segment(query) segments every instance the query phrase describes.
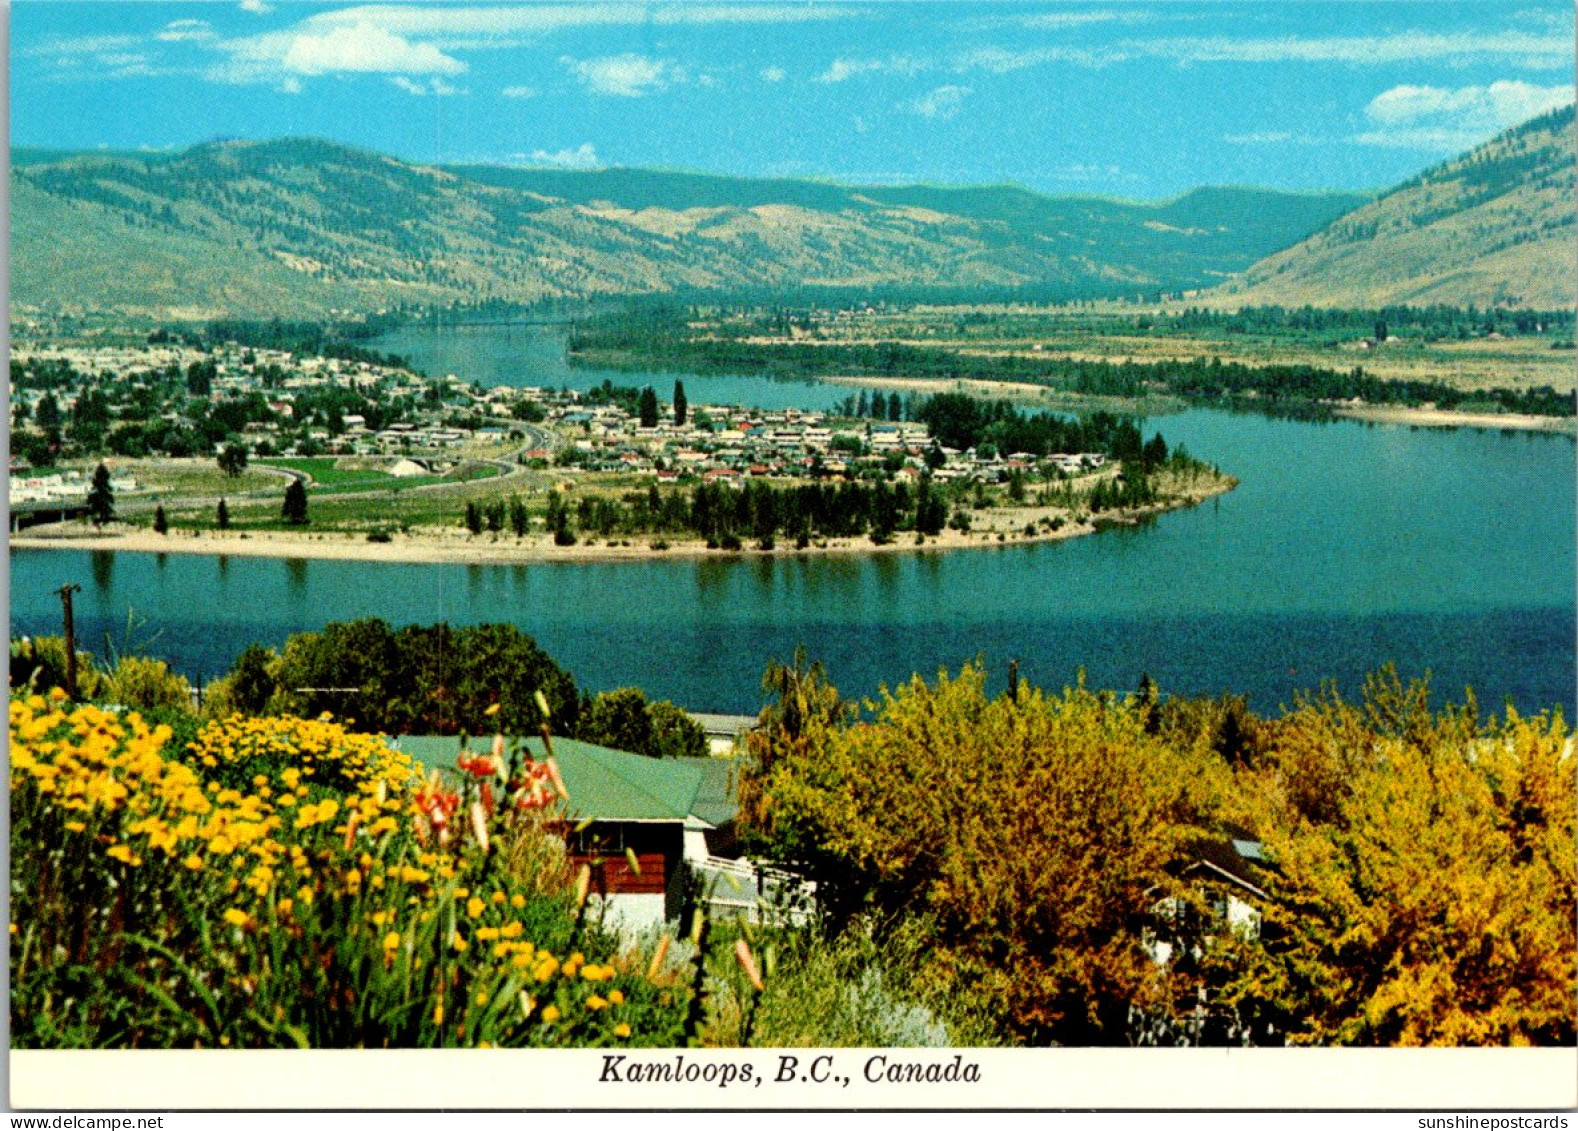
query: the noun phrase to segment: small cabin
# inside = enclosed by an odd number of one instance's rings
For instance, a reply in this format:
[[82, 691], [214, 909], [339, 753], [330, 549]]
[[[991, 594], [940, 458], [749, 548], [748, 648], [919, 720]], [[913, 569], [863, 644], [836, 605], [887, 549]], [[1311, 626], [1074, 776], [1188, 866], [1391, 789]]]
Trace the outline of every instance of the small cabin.
[[[556, 736], [551, 748], [570, 799], [561, 806], [566, 844], [574, 868], [591, 867], [591, 889], [622, 928], [632, 931], [677, 918], [683, 910], [690, 867], [702, 867], [710, 857], [708, 835], [722, 831], [698, 813], [701, 808], [719, 816], [708, 775], [696, 764], [703, 759], [658, 759]], [[459, 736], [403, 736], [392, 741], [395, 748], [453, 780], [458, 780], [457, 759], [461, 751]], [[546, 759], [541, 737], [519, 740], [535, 761]], [[485, 751], [491, 739], [472, 739], [470, 750]]]

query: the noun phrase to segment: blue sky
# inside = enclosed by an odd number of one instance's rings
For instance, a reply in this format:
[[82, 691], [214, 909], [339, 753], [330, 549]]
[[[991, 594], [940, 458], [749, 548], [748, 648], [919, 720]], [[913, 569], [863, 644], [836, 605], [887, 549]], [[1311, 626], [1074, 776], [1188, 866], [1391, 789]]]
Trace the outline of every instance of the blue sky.
[[86, 3], [22, 0], [11, 9], [11, 144], [69, 148], [172, 148], [220, 137], [322, 136], [424, 162], [652, 166], [748, 175], [811, 176], [858, 182], [1020, 183], [1048, 192], [1158, 198], [1201, 184], [1252, 184], [1301, 189], [1386, 187], [1521, 120], [1573, 99], [1573, 11], [1565, 2], [1401, 3], [890, 3], [478, 4]]

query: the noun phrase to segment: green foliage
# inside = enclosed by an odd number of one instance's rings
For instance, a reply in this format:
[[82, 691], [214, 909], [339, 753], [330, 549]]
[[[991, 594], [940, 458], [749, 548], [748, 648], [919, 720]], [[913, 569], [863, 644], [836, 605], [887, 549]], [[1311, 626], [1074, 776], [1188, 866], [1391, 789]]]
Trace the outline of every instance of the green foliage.
[[655, 757], [707, 756], [708, 750], [705, 730], [680, 708], [665, 700], [651, 701], [638, 688], [623, 688], [595, 695], [582, 717], [578, 737], [589, 742], [619, 750]]
[[655, 392], [650, 386], [646, 386], [641, 391], [638, 403], [638, 414], [641, 428], [652, 428], [657, 425], [659, 418], [659, 408]]
[[246, 468], [248, 463], [249, 455], [247, 448], [241, 444], [232, 442], [226, 444], [217, 457], [218, 466], [228, 477], [239, 477]]
[[[999, 1024], [977, 997], [949, 993], [944, 985], [925, 977], [931, 946], [931, 924], [920, 918], [909, 918], [880, 930], [863, 918], [833, 937], [816, 928], [752, 928], [751, 946], [766, 964], [765, 989], [753, 1008], [751, 1043], [758, 1047], [817, 1048], [979, 1047], [1007, 1043]], [[748, 986], [736, 977], [726, 959], [716, 962], [718, 987], [710, 1001], [719, 1034], [747, 1013]]]
[[285, 521], [293, 525], [305, 525], [308, 521], [308, 504], [306, 488], [300, 479], [293, 479], [285, 490], [281, 513]]
[[[664, 332], [643, 340], [611, 329], [605, 342], [595, 327], [579, 331], [583, 348], [604, 350], [619, 342], [621, 364], [722, 374], [761, 370], [792, 377], [851, 375], [926, 377], [942, 383], [968, 379], [1008, 381], [1080, 395], [1134, 398], [1161, 393], [1207, 403], [1242, 403], [1258, 408], [1296, 408], [1357, 398], [1374, 405], [1413, 405], [1428, 402], [1447, 409], [1470, 403], [1501, 411], [1572, 417], [1578, 410], [1578, 400], [1551, 387], [1468, 389], [1429, 379], [1382, 379], [1359, 368], [1299, 364], [1254, 364], [1201, 357], [1148, 361], [1077, 358], [1051, 353], [967, 353], [942, 345], [764, 342], [697, 331], [681, 320]], [[989, 443], [1004, 451], [1110, 451], [1106, 444], [1080, 439], [1081, 424], [1044, 413], [1022, 414], [1008, 405], [993, 406], [956, 392], [935, 395], [916, 414], [943, 445], [961, 449]]]
[[101, 526], [112, 521], [115, 517], [114, 498], [108, 470], [104, 464], [100, 462], [95, 469], [86, 501], [92, 521], [96, 525]]
[[[313, 716], [325, 712], [355, 718], [361, 728], [393, 734], [476, 734], [495, 725], [509, 733], [534, 735], [546, 720], [561, 733], [574, 733], [579, 717], [579, 696], [573, 679], [529, 638], [510, 625], [409, 626], [396, 630], [379, 619], [329, 623], [321, 632], [291, 635], [277, 661], [244, 654], [231, 678], [262, 668], [258, 678], [241, 686], [264, 687], [271, 678], [276, 689], [268, 703], [269, 712]], [[534, 698], [540, 690], [550, 705], [551, 719], [544, 720]], [[500, 709], [495, 723], [485, 713], [496, 702]]]
[[[26, 689], [39, 693], [66, 687], [66, 650], [63, 638], [56, 636], [34, 636], [10, 641], [10, 686], [14, 689]], [[78, 650], [76, 657], [78, 692], [84, 699], [93, 699], [99, 694], [103, 684], [103, 677], [97, 668], [95, 658], [90, 652]]]
[[189, 715], [195, 713], [191, 686], [185, 678], [171, 671], [165, 661], [134, 655], [120, 656], [113, 668], [109, 670], [95, 696], [126, 707], [148, 712], [172, 712]]

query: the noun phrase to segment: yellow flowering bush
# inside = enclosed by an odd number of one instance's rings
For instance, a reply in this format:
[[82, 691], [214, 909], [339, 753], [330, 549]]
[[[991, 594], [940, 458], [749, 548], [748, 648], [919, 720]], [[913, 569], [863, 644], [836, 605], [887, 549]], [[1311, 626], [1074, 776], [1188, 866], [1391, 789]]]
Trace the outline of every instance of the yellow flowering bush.
[[580, 1046], [683, 1043], [690, 1001], [683, 983], [649, 976], [647, 962], [587, 921], [572, 883], [513, 874], [501, 864], [500, 843], [545, 835], [536, 816], [498, 815], [484, 837], [457, 837], [446, 843], [418, 835], [424, 792], [414, 767], [376, 738], [353, 734], [327, 720], [233, 718], [206, 728], [181, 761], [171, 755], [169, 729], [95, 706], [73, 706], [58, 695], [14, 697], [10, 704], [12, 823], [12, 1033], [16, 1047], [398, 1047], [484, 1045]]
[[391, 749], [377, 736], [353, 733], [326, 717], [314, 720], [285, 717], [250, 718], [237, 714], [204, 726], [190, 747], [189, 759], [212, 778], [240, 788], [298, 789], [312, 784], [341, 792], [364, 790], [382, 781], [392, 786], [407, 787], [416, 774], [408, 758]]

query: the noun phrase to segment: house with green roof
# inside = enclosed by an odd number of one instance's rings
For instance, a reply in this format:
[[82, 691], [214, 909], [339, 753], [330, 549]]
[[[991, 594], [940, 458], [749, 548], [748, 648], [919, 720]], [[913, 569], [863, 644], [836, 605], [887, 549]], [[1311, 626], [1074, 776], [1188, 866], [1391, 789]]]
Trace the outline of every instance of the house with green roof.
[[[555, 736], [551, 749], [570, 800], [562, 804], [567, 844], [575, 867], [590, 866], [593, 890], [626, 927], [636, 928], [677, 918], [683, 909], [688, 877], [722, 866], [742, 866], [713, 856], [708, 836], [721, 848], [732, 843], [733, 804], [727, 765], [699, 765], [712, 759], [657, 759]], [[429, 769], [458, 780], [457, 759], [462, 749], [459, 736], [400, 736], [391, 744]], [[534, 761], [547, 758], [541, 737], [510, 741], [524, 747]], [[487, 738], [471, 742], [473, 752], [486, 748]]]

